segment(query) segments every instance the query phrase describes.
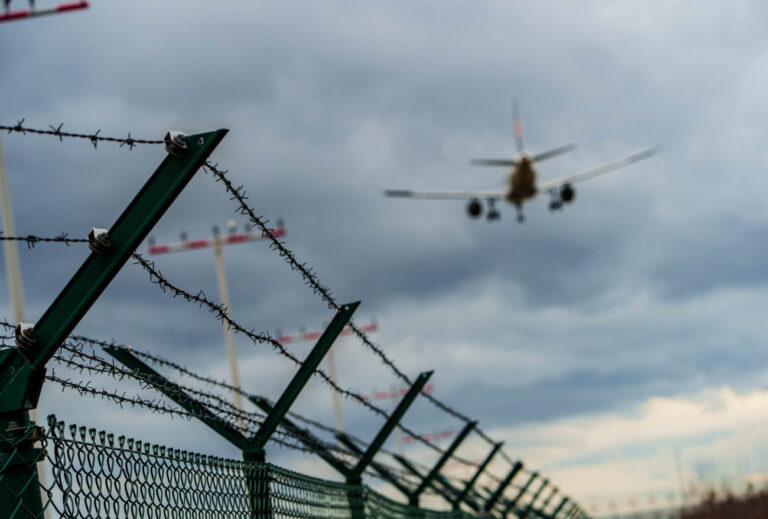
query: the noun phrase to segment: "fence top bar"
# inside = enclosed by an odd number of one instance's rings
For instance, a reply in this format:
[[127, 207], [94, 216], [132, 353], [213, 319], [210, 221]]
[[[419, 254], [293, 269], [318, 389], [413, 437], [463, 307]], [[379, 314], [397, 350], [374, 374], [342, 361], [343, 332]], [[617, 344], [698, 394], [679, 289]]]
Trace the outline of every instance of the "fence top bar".
[[359, 479], [364, 471], [371, 462], [378, 451], [383, 445], [389, 435], [403, 416], [420, 392], [433, 373], [433, 371], [428, 371], [422, 373], [418, 376], [409, 390], [401, 400], [397, 407], [387, 420], [356, 465], [350, 472], [349, 479]]
[[359, 301], [341, 307], [298, 370], [255, 435], [252, 447], [249, 452], [253, 451], [257, 457], [263, 457], [263, 449], [266, 444], [320, 363], [338, 335], [346, 325], [354, 312], [359, 307]]

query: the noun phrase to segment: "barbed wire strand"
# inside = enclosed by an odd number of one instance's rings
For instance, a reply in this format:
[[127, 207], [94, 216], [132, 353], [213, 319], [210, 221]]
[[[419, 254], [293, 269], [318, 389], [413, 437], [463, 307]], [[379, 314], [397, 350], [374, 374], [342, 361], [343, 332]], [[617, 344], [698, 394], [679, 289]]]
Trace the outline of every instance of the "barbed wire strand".
[[[221, 182], [233, 200], [239, 204], [239, 213], [249, 218], [252, 224], [256, 225], [271, 242], [270, 246], [288, 263], [292, 270], [298, 271], [308, 286], [325, 301], [329, 307], [338, 311], [341, 306], [334, 298], [330, 289], [322, 284], [313, 269], [306, 263], [300, 263], [296, 258], [293, 252], [286, 248], [284, 242], [276, 238], [267, 225], [268, 221], [256, 215], [254, 211], [246, 202], [248, 198], [242, 185], [236, 187], [227, 176], [228, 171], [220, 169], [217, 164], [206, 162], [203, 166], [203, 170], [211, 174], [217, 182]], [[358, 325], [352, 321], [348, 324], [357, 337], [387, 365], [399, 379], [405, 382], [408, 386], [412, 385], [412, 381], [386, 354], [381, 348], [376, 345]], [[426, 398], [436, 406], [445, 412], [467, 423], [473, 420], [429, 394], [424, 394]], [[488, 442], [494, 444], [494, 440], [476, 426], [475, 431]]]
[[1, 230], [0, 232], [0, 241], [21, 241], [26, 242], [27, 247], [31, 249], [38, 243], [42, 242], [47, 243], [61, 243], [68, 246], [75, 243], [87, 243], [88, 239], [74, 238], [69, 238], [68, 234], [64, 233], [54, 237], [41, 237], [33, 235], [21, 236], [5, 236]]
[[49, 125], [50, 130], [44, 130], [26, 127], [23, 126], [25, 119], [23, 118], [13, 126], [5, 125], [0, 125], [0, 129], [11, 133], [47, 135], [58, 137], [61, 142], [65, 138], [76, 138], [89, 140], [96, 149], [99, 142], [112, 142], [119, 143], [120, 147], [127, 146], [130, 151], [137, 145], [142, 144], [163, 144], [164, 140], [159, 140], [137, 139], [132, 137], [129, 131], [127, 138], [120, 138], [104, 136], [100, 135], [101, 129], [91, 134], [74, 133], [70, 132], [62, 131], [63, 123], [61, 123], [57, 126]]
[[[161, 288], [162, 292], [168, 291], [172, 293], [174, 298], [180, 298], [206, 309], [220, 321], [234, 331], [247, 337], [255, 344], [268, 344], [281, 355], [289, 359], [297, 365], [302, 365], [302, 361], [289, 351], [278, 341], [267, 332], [258, 333], [252, 330], [248, 330], [230, 317], [223, 304], [217, 304], [209, 300], [202, 291], [192, 294], [174, 285], [154, 267], [154, 263], [145, 259], [139, 253], [134, 253], [133, 258], [149, 275], [151, 282]], [[386, 420], [390, 417], [387, 412], [367, 400], [358, 393], [342, 387], [337, 383], [321, 368], [316, 368], [314, 372], [325, 383], [342, 396], [352, 399]], [[445, 452], [440, 447], [417, 434], [407, 427], [398, 422], [397, 427], [431, 449], [441, 454]], [[476, 466], [475, 462], [455, 455], [451, 456], [457, 461], [470, 465]]]

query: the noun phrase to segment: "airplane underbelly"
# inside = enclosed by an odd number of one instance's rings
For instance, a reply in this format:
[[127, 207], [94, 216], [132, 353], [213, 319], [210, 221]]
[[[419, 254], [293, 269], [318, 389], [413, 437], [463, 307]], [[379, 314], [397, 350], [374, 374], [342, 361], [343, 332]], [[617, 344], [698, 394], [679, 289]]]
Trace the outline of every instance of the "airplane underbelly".
[[508, 200], [513, 203], [518, 204], [533, 197], [536, 194], [535, 181], [533, 174], [528, 174], [524, 175], [520, 175], [512, 180], [512, 188], [508, 197]]

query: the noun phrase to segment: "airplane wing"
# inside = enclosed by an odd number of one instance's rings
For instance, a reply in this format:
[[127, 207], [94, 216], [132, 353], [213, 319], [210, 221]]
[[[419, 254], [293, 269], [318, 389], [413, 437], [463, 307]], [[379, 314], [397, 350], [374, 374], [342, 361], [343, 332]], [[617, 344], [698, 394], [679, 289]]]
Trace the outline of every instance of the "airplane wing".
[[462, 200], [478, 198], [479, 199], [501, 199], [506, 196], [507, 191], [503, 189], [497, 190], [475, 191], [464, 190], [466, 191], [456, 190], [385, 190], [384, 195], [391, 197], [417, 198], [422, 199], [451, 199]]
[[659, 151], [658, 147], [644, 149], [640, 151], [604, 164], [555, 180], [542, 183], [537, 186], [537, 190], [540, 192], [556, 189], [564, 185], [584, 180], [625, 166], [652, 156]]

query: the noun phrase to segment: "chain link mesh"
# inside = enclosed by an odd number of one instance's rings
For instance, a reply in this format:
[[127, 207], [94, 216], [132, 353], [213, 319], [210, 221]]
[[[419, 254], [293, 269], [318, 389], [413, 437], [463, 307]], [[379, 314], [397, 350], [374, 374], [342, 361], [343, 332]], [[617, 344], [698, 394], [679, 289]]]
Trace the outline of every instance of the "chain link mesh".
[[[462, 519], [473, 517], [462, 512], [444, 512], [425, 510], [392, 500], [366, 487], [317, 479], [265, 463], [220, 458], [135, 440], [90, 428], [66, 424], [50, 415], [46, 431], [33, 425], [19, 428], [13, 435], [0, 436], [3, 445], [10, 448], [10, 452], [0, 452], [0, 515], [16, 519], [43, 519], [43, 510], [50, 508], [52, 518], [81, 519], [198, 519], [244, 518], [411, 519]], [[52, 477], [48, 488], [40, 488], [37, 470], [47, 470]]]

